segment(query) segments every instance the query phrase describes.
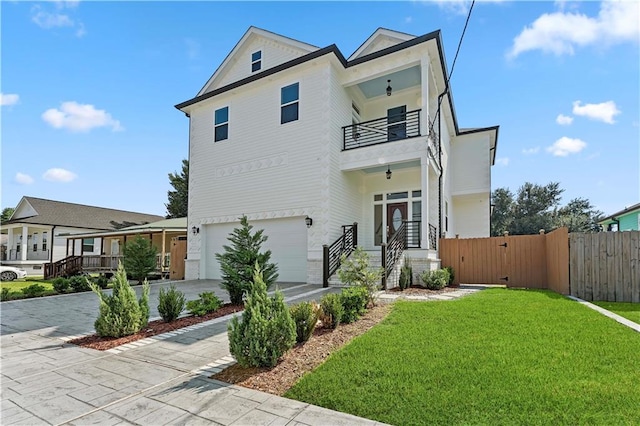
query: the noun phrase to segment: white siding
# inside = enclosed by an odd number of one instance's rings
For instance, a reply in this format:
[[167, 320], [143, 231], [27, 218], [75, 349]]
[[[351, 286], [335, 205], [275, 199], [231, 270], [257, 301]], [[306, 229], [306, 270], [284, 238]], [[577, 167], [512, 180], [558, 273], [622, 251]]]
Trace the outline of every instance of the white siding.
[[478, 133], [469, 135], [459, 136], [455, 138], [452, 144], [452, 174], [451, 191], [452, 195], [462, 195], [490, 191], [490, 163], [489, 136], [485, 133]]
[[477, 194], [453, 197], [453, 218], [449, 218], [454, 223], [450, 223], [450, 229], [453, 235], [457, 234], [462, 238], [481, 238], [490, 236], [490, 218], [489, 193]]

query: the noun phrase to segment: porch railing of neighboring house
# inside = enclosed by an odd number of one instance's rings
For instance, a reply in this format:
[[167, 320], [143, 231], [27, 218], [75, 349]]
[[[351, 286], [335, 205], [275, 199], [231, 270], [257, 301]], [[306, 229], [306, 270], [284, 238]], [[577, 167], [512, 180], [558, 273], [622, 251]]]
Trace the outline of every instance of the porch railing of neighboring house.
[[[28, 250], [26, 260], [29, 261], [48, 260], [50, 254], [49, 250], [42, 250], [38, 251]], [[14, 249], [10, 249], [4, 260], [13, 261], [18, 261], [22, 260], [21, 256], [21, 252]]]
[[68, 276], [76, 274], [82, 271], [82, 256], [69, 256], [65, 258], [53, 263], [46, 263], [44, 266], [44, 278], [49, 279], [58, 277], [63, 276]]
[[421, 109], [411, 111], [358, 123], [343, 127], [343, 150], [348, 150], [416, 137], [420, 136], [420, 117]]
[[330, 276], [337, 271], [341, 264], [341, 260], [342, 256], [349, 256], [353, 251], [357, 245], [357, 223], [353, 223], [353, 225], [343, 225], [342, 228], [343, 233], [335, 242], [330, 245], [323, 245], [323, 287], [328, 287]]
[[437, 250], [437, 229], [434, 225], [430, 224], [429, 225], [429, 248], [433, 250]]
[[408, 229], [407, 222], [403, 220], [403, 222], [393, 235], [388, 240], [386, 244], [384, 242], [381, 246], [381, 256], [383, 272], [382, 275], [382, 288], [386, 291], [387, 285], [387, 279], [393, 270], [397, 262], [408, 247], [407, 242]]

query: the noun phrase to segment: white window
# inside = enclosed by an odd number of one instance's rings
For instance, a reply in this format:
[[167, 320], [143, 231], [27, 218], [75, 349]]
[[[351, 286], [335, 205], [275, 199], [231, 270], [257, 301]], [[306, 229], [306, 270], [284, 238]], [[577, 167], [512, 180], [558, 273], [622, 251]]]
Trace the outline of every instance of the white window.
[[259, 71], [261, 68], [261, 51], [258, 51], [251, 54], [251, 71], [254, 72]]
[[88, 252], [91, 253], [94, 251], [94, 239], [92, 238], [84, 238], [86, 239], [82, 239], [82, 253]]
[[215, 111], [215, 116], [214, 118], [215, 122], [214, 137], [214, 141], [216, 142], [228, 139], [228, 133], [229, 111], [229, 107], [225, 107]]
[[298, 120], [299, 116], [299, 82], [291, 85], [281, 88], [281, 125], [289, 122]]

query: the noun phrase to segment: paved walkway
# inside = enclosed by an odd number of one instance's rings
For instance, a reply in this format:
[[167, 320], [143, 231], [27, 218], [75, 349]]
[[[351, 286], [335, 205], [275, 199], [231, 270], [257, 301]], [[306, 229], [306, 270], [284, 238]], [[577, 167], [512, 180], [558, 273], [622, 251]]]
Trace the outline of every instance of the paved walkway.
[[[112, 425], [184, 425], [376, 425], [380, 423], [269, 394], [231, 385], [208, 378], [214, 372], [233, 362], [228, 350], [227, 319], [219, 319], [178, 332], [146, 339], [106, 353], [64, 343], [69, 336], [90, 333], [98, 310], [97, 296], [85, 293], [18, 301], [4, 302], [0, 305], [0, 321], [1, 423], [5, 425], [33, 425], [46, 424], [85, 425], [89, 424]], [[306, 284], [283, 286], [285, 300], [290, 303], [306, 300], [318, 300], [324, 293], [339, 291]], [[191, 300], [203, 291], [215, 291], [223, 300], [228, 301], [226, 293], [214, 280], [183, 281], [177, 285]], [[159, 289], [170, 284], [152, 284], [151, 296], [152, 318], [158, 315], [155, 309]]]

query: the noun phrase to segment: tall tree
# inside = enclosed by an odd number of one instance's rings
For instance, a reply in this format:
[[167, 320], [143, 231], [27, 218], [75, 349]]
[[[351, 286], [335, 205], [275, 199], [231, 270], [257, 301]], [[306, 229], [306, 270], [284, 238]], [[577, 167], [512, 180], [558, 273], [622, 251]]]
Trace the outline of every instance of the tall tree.
[[491, 218], [491, 236], [501, 236], [505, 231], [509, 231], [513, 221], [514, 195], [508, 188], [497, 188], [492, 195], [492, 200], [493, 208]]
[[549, 231], [555, 228], [554, 223], [554, 211], [558, 207], [563, 189], [560, 189], [558, 182], [551, 182], [544, 186], [538, 185], [527, 182], [519, 188], [513, 212], [513, 222], [511, 228], [510, 233], [516, 235], [536, 234], [541, 229]]
[[11, 207], [9, 207], [2, 209], [0, 220], [0, 223], [4, 223], [8, 221], [11, 216], [14, 212], [15, 209]]
[[188, 211], [189, 172], [189, 161], [186, 159], [182, 159], [182, 169], [181, 173], [169, 173], [168, 175], [171, 185], [175, 190], [168, 190], [168, 203], [165, 204], [167, 211], [167, 218], [187, 217]]
[[601, 229], [597, 222], [604, 216], [604, 213], [596, 209], [587, 199], [581, 198], [574, 198], [567, 205], [558, 209], [556, 217], [556, 227], [566, 226], [570, 232], [597, 232]]

